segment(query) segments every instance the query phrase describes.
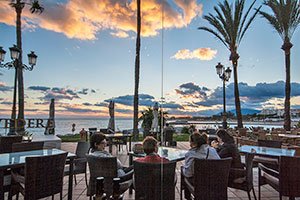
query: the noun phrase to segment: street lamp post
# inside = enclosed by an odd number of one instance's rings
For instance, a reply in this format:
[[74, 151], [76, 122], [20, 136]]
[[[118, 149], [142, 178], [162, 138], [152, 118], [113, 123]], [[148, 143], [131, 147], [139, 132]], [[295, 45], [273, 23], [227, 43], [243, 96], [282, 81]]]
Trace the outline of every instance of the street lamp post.
[[[9, 48], [12, 61], [4, 64], [2, 64], [5, 58], [6, 51], [0, 46], [0, 68], [5, 68], [10, 69], [14, 68], [15, 70], [14, 84], [13, 97], [13, 103], [11, 117], [9, 134], [15, 134], [15, 131], [18, 130], [18, 126], [17, 125], [18, 123], [16, 120], [16, 100], [18, 73], [19, 62], [20, 54], [20, 50], [15, 44], [14, 46]], [[32, 71], [34, 66], [36, 65], [37, 57], [33, 51], [29, 54], [28, 53], [28, 58], [29, 66], [22, 64], [21, 68], [25, 70], [27, 70]], [[17, 129], [16, 130], [16, 125], [17, 127]]]
[[223, 82], [223, 116], [223, 120], [222, 124], [224, 129], [228, 128], [227, 127], [227, 121], [226, 104], [226, 91], [225, 82], [230, 80], [231, 72], [232, 71], [228, 66], [227, 69], [220, 63], [218, 63], [218, 65], [216, 67], [216, 71], [219, 77]]

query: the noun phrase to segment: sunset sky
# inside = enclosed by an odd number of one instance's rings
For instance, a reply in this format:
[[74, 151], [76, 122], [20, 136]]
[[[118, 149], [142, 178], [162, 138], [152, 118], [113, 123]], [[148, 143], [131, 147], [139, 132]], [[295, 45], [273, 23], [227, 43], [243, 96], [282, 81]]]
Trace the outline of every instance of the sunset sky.
[[[56, 104], [56, 117], [108, 117], [108, 101], [115, 100], [116, 117], [133, 117], [134, 69], [136, 29], [136, 0], [42, 0], [41, 3], [45, 9], [42, 14], [31, 14], [27, 5], [23, 11], [23, 63], [28, 64], [26, 56], [32, 49], [38, 56], [37, 65], [33, 71], [24, 73], [25, 97], [25, 116], [47, 116], [50, 98], [55, 98]], [[200, 26], [209, 26], [202, 16], [214, 12], [213, 7], [219, 1], [205, 0], [142, 0], [142, 30], [140, 84], [140, 111], [160, 100], [162, 93], [166, 101], [164, 108], [170, 115], [181, 116], [201, 116], [219, 113], [222, 109], [222, 82], [216, 73], [215, 66], [220, 62], [226, 66], [230, 66], [229, 57], [229, 52], [222, 43], [207, 32], [196, 30]], [[260, 110], [264, 108], [283, 108], [285, 79], [284, 54], [281, 49], [282, 41], [280, 37], [266, 21], [258, 16], [246, 34], [238, 50], [240, 56], [238, 74], [241, 103], [243, 109], [247, 108]], [[15, 26], [15, 12], [9, 5], [10, 0], [0, 0], [0, 44], [7, 52], [5, 62], [11, 61], [8, 48], [16, 43]], [[300, 108], [300, 31], [296, 31], [292, 40], [293, 45], [291, 57], [292, 108]], [[11, 112], [14, 71], [0, 68], [0, 117], [8, 117]], [[233, 77], [227, 84], [227, 110], [234, 110]], [[257, 2], [255, 7], [259, 7], [261, 1]], [[267, 7], [262, 7], [264, 11], [269, 11]]]

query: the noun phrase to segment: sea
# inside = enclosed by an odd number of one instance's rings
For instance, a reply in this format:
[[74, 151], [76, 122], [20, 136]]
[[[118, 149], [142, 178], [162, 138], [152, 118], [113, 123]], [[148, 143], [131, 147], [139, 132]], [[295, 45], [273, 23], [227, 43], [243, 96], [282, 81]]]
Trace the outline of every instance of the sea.
[[[76, 119], [64, 118], [63, 119], [57, 118], [55, 121], [55, 135], [59, 135], [78, 134], [82, 129], [88, 130], [88, 128], [92, 128], [103, 129], [107, 128], [108, 126], [109, 119], [89, 118]], [[221, 122], [211, 121], [205, 121], [207, 122], [199, 121], [186, 121], [186, 120], [174, 125], [177, 132], [181, 131], [182, 127], [187, 126], [194, 124], [198, 130], [199, 129], [213, 128], [215, 129], [221, 126]], [[133, 119], [115, 118], [115, 127], [117, 131], [127, 130], [132, 131], [133, 127]], [[272, 123], [260, 122], [244, 122], [244, 127], [259, 126], [266, 128], [264, 129], [278, 128], [283, 127], [283, 122]], [[45, 128], [27, 128], [26, 130], [35, 135], [40, 135], [44, 134]], [[6, 135], [9, 130], [4, 128], [3, 124], [0, 124], [0, 135]], [[236, 127], [236, 122], [229, 122], [229, 127]], [[76, 130], [72, 131], [72, 125], [75, 124], [75, 129]], [[141, 127], [141, 123], [140, 121], [139, 126], [140, 131], [142, 131]]]

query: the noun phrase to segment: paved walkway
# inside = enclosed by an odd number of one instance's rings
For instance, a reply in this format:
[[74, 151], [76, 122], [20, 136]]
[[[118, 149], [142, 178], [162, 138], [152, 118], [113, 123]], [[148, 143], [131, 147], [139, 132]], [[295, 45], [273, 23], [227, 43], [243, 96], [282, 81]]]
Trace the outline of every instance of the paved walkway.
[[[84, 178], [84, 175], [77, 175], [77, 185], [74, 184], [73, 191], [73, 200], [86, 200], [90, 198], [86, 196], [86, 186]], [[279, 200], [278, 193], [273, 189], [269, 186], [262, 186], [262, 200]], [[246, 192], [234, 189], [228, 188], [228, 200], [249, 200]], [[177, 163], [176, 171], [177, 175], [177, 183], [175, 191], [176, 195], [176, 200], [180, 200], [180, 167], [185, 162], [183, 161]], [[117, 154], [118, 158], [120, 159], [123, 164], [128, 165], [128, 158], [125, 146], [123, 150]], [[62, 149], [71, 152], [75, 152], [76, 143], [62, 143]], [[68, 177], [64, 177], [64, 183], [63, 200], [67, 199]], [[256, 195], [258, 198], [257, 183], [258, 177], [257, 168], [254, 168], [254, 183]], [[189, 149], [189, 142], [179, 142], [177, 148], [182, 149]], [[134, 200], [134, 192], [130, 196], [127, 190], [124, 196], [124, 200]], [[116, 148], [113, 149], [113, 154], [116, 154]], [[55, 195], [55, 199], [59, 199], [59, 195]], [[19, 199], [23, 199], [21, 194]], [[254, 199], [253, 195], [251, 195], [251, 198]], [[289, 198], [282, 198], [286, 200]], [[47, 198], [50, 199], [52, 198]]]

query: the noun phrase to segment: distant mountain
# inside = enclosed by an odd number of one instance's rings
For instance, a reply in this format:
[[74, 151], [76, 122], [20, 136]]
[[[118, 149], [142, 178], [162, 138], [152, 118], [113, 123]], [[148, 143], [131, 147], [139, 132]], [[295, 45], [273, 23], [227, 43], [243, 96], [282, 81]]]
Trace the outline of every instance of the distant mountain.
[[[261, 112], [260, 110], [250, 109], [246, 109], [248, 108], [244, 109], [241, 110], [243, 116], [244, 115], [248, 115], [249, 114], [250, 115], [257, 114]], [[234, 113], [232, 114], [236, 115], [236, 109], [232, 109], [234, 110], [230, 110], [229, 112]]]

